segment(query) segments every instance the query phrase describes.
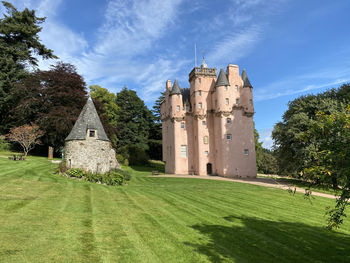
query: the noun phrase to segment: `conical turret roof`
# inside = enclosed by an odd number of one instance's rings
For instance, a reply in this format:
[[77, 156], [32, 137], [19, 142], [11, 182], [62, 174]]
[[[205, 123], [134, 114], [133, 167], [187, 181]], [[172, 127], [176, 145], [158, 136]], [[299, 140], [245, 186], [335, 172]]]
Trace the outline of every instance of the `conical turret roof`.
[[172, 88], [170, 92], [170, 95], [177, 94], [181, 94], [181, 92], [180, 88], [178, 84], [178, 82], [179, 81], [175, 80]]
[[93, 129], [97, 131], [97, 137], [96, 139], [100, 140], [109, 141], [109, 140], [105, 132], [95, 107], [91, 99], [88, 99], [72, 129], [70, 133], [65, 140], [67, 141], [74, 140], [85, 140], [86, 138], [87, 130], [89, 129]]
[[220, 71], [215, 87], [222, 86], [229, 86], [229, 82], [226, 75], [225, 71], [222, 69], [220, 69]]
[[251, 87], [252, 89], [252, 86], [250, 82], [246, 73], [245, 69], [243, 69], [241, 76], [241, 77], [243, 81], [244, 87]]

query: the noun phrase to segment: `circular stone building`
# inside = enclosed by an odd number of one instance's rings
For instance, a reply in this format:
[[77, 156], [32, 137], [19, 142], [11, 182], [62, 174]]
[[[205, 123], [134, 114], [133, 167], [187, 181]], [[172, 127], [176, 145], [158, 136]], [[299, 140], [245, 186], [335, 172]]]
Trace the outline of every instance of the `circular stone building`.
[[115, 156], [115, 152], [111, 145], [111, 143], [106, 134], [103, 127], [92, 100], [88, 99], [73, 128], [65, 140], [65, 161], [68, 168], [80, 168], [86, 171], [102, 174], [116, 168], [120, 168]]

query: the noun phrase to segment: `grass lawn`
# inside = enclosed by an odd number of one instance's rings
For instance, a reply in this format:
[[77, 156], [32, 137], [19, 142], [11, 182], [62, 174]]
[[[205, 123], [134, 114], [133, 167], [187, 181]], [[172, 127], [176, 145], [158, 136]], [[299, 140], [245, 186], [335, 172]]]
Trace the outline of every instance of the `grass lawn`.
[[331, 232], [325, 229], [326, 219], [324, 215], [325, 207], [334, 205], [334, 200], [317, 197], [310, 202], [304, 199], [302, 194], [291, 195], [286, 191], [239, 183], [221, 181], [190, 179], [148, 177], [152, 168], [146, 169], [141, 167], [127, 168], [133, 173], [132, 182], [122, 187], [106, 186], [64, 178], [53, 173], [55, 166], [44, 158], [30, 157], [25, 161], [12, 161], [0, 156], [0, 262], [197, 262], [350, 262], [350, 218], [346, 219], [345, 223], [340, 230]]

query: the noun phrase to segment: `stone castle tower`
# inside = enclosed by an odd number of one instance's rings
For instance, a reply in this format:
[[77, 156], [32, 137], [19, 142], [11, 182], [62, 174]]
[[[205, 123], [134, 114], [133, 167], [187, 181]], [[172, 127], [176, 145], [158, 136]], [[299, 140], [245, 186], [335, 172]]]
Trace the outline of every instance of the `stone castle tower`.
[[163, 157], [166, 173], [181, 174], [194, 174], [201, 175], [214, 174], [227, 177], [256, 177], [256, 160], [254, 136], [253, 116], [254, 112], [252, 86], [245, 71], [240, 75], [238, 66], [229, 64], [226, 70], [221, 69], [218, 78], [216, 68], [208, 68], [203, 58], [202, 67], [195, 67], [189, 75], [190, 88], [180, 88], [176, 79], [172, 86], [170, 79], [166, 83], [166, 91], [165, 98], [161, 105]]
[[115, 152], [105, 132], [92, 100], [88, 99], [73, 128], [65, 140], [65, 160], [68, 168], [80, 168], [90, 172], [102, 174], [116, 168], [120, 168], [115, 156]]

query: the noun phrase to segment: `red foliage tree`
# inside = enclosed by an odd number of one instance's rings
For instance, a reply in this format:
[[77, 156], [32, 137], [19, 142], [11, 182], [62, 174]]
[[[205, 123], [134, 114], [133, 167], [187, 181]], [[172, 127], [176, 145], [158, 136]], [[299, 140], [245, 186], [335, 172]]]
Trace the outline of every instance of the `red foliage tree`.
[[40, 130], [39, 126], [33, 123], [29, 124], [31, 125], [26, 124], [22, 126], [12, 128], [9, 134], [5, 136], [11, 141], [19, 143], [22, 146], [23, 150], [25, 156], [27, 156], [28, 152], [34, 148], [36, 144], [40, 144], [41, 143], [39, 139], [44, 133], [42, 130]]
[[14, 110], [13, 115], [20, 125], [24, 123], [33, 122], [37, 123], [45, 133], [42, 139], [44, 144], [48, 146], [53, 146], [57, 149], [64, 145], [64, 140], [72, 128], [87, 99], [86, 85], [82, 77], [77, 73], [76, 69], [73, 65], [65, 63], [58, 63], [47, 71], [37, 71], [17, 86], [17, 96], [21, 98], [19, 104]]

